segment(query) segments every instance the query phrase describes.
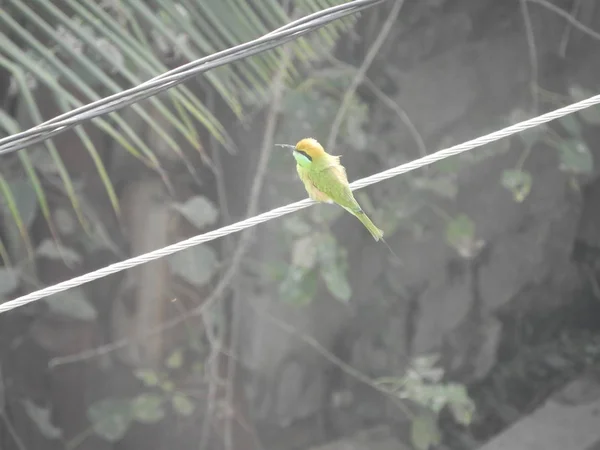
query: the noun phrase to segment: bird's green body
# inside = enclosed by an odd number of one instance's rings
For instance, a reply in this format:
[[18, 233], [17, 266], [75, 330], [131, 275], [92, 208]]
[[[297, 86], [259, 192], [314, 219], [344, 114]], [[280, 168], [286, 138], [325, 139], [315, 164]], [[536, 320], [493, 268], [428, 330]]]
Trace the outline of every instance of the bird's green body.
[[361, 221], [376, 241], [382, 239], [383, 231], [376, 227], [362, 209], [354, 197], [349, 185], [345, 169], [340, 163], [340, 157], [327, 154], [316, 140], [309, 138], [300, 141], [294, 148], [293, 155], [297, 163], [297, 171], [311, 199], [320, 202], [337, 203]]

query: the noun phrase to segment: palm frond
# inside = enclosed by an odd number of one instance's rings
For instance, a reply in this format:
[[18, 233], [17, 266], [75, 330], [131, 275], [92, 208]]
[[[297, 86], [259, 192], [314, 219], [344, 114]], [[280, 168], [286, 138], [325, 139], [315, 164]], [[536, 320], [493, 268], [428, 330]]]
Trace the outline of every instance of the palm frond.
[[[57, 109], [63, 112], [135, 85], [169, 70], [168, 56], [175, 56], [175, 62], [195, 59], [260, 36], [292, 20], [278, 0], [264, 0], [260, 2], [228, 2], [220, 0], [182, 0], [175, 2], [124, 0], [117, 2], [81, 2], [77, 0], [62, 0], [58, 2], [6, 0], [4, 9], [0, 10], [0, 66], [11, 74], [20, 102], [34, 124], [45, 120], [36, 104], [36, 85], [27, 81], [32, 78], [49, 91]], [[204, 129], [229, 151], [235, 150], [227, 128], [190, 86], [181, 85], [127, 110], [91, 120], [91, 124], [105, 132], [120, 147], [166, 178], [154, 141], [150, 143], [131, 125], [130, 114], [162, 141], [162, 145], [193, 172], [194, 168], [180, 143], [179, 137], [207, 161], [198, 129]], [[249, 107], [260, 108], [270, 99], [272, 79], [279, 67], [283, 49], [278, 48], [208, 72], [203, 77], [235, 115], [242, 121]], [[357, 17], [347, 17], [288, 44], [293, 61], [286, 79], [293, 84], [302, 76], [302, 69], [330, 53], [342, 33], [354, 25]], [[119, 203], [107, 169], [95, 144], [82, 126], [74, 129], [83, 149], [88, 152], [115, 212], [119, 214]], [[43, 144], [54, 164], [80, 223], [88, 229], [75, 188], [52, 139]], [[52, 219], [41, 179], [27, 151], [19, 152], [19, 160], [36, 193], [41, 210], [54, 236]], [[345, 0], [294, 0], [290, 3], [295, 17], [343, 3]], [[0, 133], [13, 134], [23, 127], [6, 112], [0, 111]]]
[[[18, 157], [23, 167], [26, 174], [32, 185], [35, 192], [43, 215], [55, 240], [57, 239], [57, 235], [50, 211], [48, 201], [40, 179], [35, 169], [31, 160], [27, 149], [24, 149], [18, 153]], [[11, 117], [4, 111], [0, 109], [0, 129], [4, 130], [7, 134], [17, 134], [20, 130], [17, 121]], [[2, 254], [5, 265], [10, 261]], [[19, 220], [14, 217], [15, 223]], [[5, 246], [1, 245], [2, 249]]]

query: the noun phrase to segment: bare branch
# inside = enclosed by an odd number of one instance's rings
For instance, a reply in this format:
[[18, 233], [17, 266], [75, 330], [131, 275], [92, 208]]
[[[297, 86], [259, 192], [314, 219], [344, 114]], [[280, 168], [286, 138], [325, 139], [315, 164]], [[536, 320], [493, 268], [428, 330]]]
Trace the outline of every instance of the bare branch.
[[396, 0], [386, 21], [383, 25], [381, 31], [373, 43], [350, 85], [345, 92], [341, 105], [332, 124], [326, 147], [329, 151], [333, 150], [341, 124], [347, 112], [356, 90], [363, 80], [366, 73], [383, 44], [387, 38], [395, 22], [404, 3], [404, 0]]

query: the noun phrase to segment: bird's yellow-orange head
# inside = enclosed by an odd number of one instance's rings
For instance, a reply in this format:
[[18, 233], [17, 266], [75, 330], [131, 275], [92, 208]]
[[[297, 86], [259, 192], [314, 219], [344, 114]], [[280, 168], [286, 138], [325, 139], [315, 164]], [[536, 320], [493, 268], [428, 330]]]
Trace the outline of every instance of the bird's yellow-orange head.
[[318, 141], [312, 138], [306, 138], [299, 141], [296, 145], [293, 153], [294, 157], [300, 166], [304, 167], [310, 167], [314, 161], [319, 159], [326, 155], [326, 152]]
[[306, 138], [301, 140], [297, 143], [295, 147], [296, 151], [301, 151], [305, 153], [313, 158], [325, 155], [325, 150], [317, 140], [313, 138]]

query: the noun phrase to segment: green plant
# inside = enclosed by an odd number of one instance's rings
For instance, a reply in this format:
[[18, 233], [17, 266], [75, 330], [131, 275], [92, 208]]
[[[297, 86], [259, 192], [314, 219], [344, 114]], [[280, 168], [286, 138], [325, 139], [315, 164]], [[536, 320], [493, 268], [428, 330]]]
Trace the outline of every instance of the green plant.
[[[0, 68], [11, 75], [9, 95], [16, 100], [18, 114], [0, 109], [0, 133], [13, 134], [28, 126], [27, 122], [40, 123], [45, 119], [38, 104], [41, 96], [60, 113], [140, 83], [167, 70], [172, 64], [197, 58], [260, 36], [290, 21], [291, 17], [278, 0], [268, 0], [255, 9], [243, 2], [145, 2], [138, 0], [99, 3], [64, 0], [60, 8], [51, 2], [41, 2], [34, 8], [25, 2], [9, 0], [0, 12]], [[233, 150], [234, 146], [228, 130], [207, 106], [198, 91], [182, 85], [129, 109], [95, 119], [89, 124], [102, 130], [116, 146], [124, 150], [166, 178], [161, 156], [139, 131], [144, 127], [151, 129], [168, 153], [185, 164], [190, 172], [196, 173], [181, 143], [198, 152], [204, 161], [209, 160], [197, 128], [203, 128], [227, 149]], [[12, 181], [29, 180], [42, 213], [56, 240], [57, 236], [45, 189], [48, 180], [57, 178], [74, 209], [77, 218], [86, 231], [90, 229], [77, 180], [67, 170], [60, 151], [51, 139], [34, 148], [22, 151], [15, 156], [20, 172], [4, 171], [6, 178], [0, 178], [1, 193], [27, 247], [31, 250], [27, 226], [14, 207]], [[272, 76], [279, 67], [282, 49], [278, 48], [209, 72], [205, 76], [207, 89], [213, 90], [242, 122], [248, 110], [262, 107], [268, 101]], [[343, 32], [353, 26], [357, 18], [353, 16], [336, 22], [289, 44], [294, 63], [285, 80], [291, 85], [302, 76], [302, 70], [329, 53]], [[100, 148], [90, 137], [89, 128], [78, 127], [73, 130], [94, 164], [115, 212], [120, 213], [119, 202]], [[290, 3], [296, 15], [305, 15], [342, 2], [338, 0], [326, 0], [322, 2], [295, 1]]]
[[[532, 148], [536, 143], [541, 142], [556, 150], [559, 158], [559, 169], [570, 176], [571, 185], [576, 188], [578, 183], [575, 177], [594, 173], [594, 162], [592, 154], [584, 136], [585, 126], [594, 127], [600, 126], [600, 107], [592, 106], [574, 114], [568, 115], [557, 120], [558, 127], [554, 126], [543, 125], [519, 134], [516, 138], [522, 143], [523, 147], [521, 156], [514, 169], [507, 169], [503, 172], [501, 182], [502, 186], [511, 191], [516, 202], [523, 202], [530, 193], [534, 179], [530, 173], [522, 168], [530, 153]], [[538, 88], [543, 98], [548, 99], [552, 105], [561, 106], [565, 102], [576, 102], [591, 97], [592, 93], [576, 85], [568, 87], [568, 96], [562, 96]], [[526, 115], [523, 110], [515, 110], [510, 116], [513, 122], [524, 120]]]
[[165, 370], [158, 371], [145, 369], [135, 371], [135, 375], [142, 383], [145, 390], [134, 397], [126, 398], [105, 398], [91, 404], [88, 408], [88, 417], [92, 425], [93, 432], [109, 442], [117, 442], [124, 436], [134, 422], [148, 425], [157, 423], [164, 418], [169, 410], [181, 417], [188, 417], [193, 414], [196, 408], [196, 403], [188, 394], [177, 389], [175, 384], [170, 377], [170, 373], [181, 369], [184, 363], [183, 349], [176, 349], [165, 360]]
[[412, 415], [411, 440], [416, 450], [428, 450], [431, 446], [439, 444], [441, 437], [436, 418], [444, 407], [448, 408], [457, 422], [464, 425], [470, 424], [475, 410], [475, 405], [469, 396], [464, 385], [456, 383], [443, 383], [444, 370], [435, 366], [438, 359], [437, 355], [416, 357], [402, 378], [389, 377], [377, 379], [375, 383], [403, 401], [407, 400], [418, 406], [416, 414]]
[[[339, 245], [333, 236], [326, 231], [312, 231], [311, 227], [298, 219], [286, 222], [286, 228], [293, 236], [291, 262], [287, 270], [281, 274], [282, 278], [279, 288], [280, 297], [284, 301], [298, 305], [303, 305], [311, 302], [315, 294], [318, 280], [322, 280], [330, 294], [338, 300], [345, 302], [349, 301], [351, 296], [351, 288], [347, 278], [347, 251]], [[336, 208], [327, 208], [337, 213]]]

